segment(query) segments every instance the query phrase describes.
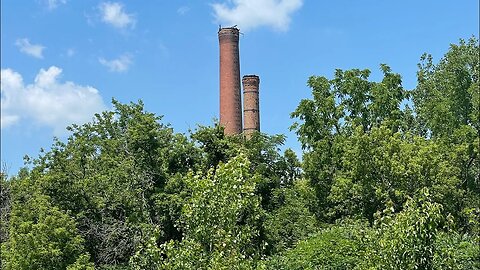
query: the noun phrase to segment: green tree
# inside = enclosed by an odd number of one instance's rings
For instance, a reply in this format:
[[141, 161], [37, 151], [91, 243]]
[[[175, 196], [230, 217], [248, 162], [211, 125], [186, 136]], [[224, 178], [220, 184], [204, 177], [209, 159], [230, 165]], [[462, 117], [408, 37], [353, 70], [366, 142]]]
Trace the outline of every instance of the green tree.
[[284, 188], [278, 188], [273, 191], [272, 206], [272, 210], [267, 212], [266, 219], [264, 224], [265, 228], [265, 237], [268, 243], [268, 250], [273, 254], [292, 247], [300, 240], [304, 239], [318, 230], [318, 225], [314, 215], [310, 210], [308, 206], [315, 205], [314, 191], [310, 186], [307, 181], [302, 179], [295, 181], [292, 186]]
[[393, 205], [388, 206], [378, 218], [374, 227], [375, 231], [368, 249], [365, 254], [365, 258], [359, 266], [360, 269], [477, 269], [479, 265], [480, 248], [477, 237], [466, 234], [460, 234], [452, 230], [454, 223], [450, 216], [446, 216], [442, 214], [443, 205], [434, 202], [434, 197], [428, 188], [422, 188], [414, 198], [408, 198], [403, 210], [396, 214]]
[[365, 253], [369, 244], [370, 238], [373, 234], [366, 224], [360, 222], [338, 224], [324, 228], [307, 239], [298, 242], [294, 248], [275, 255], [269, 258], [265, 264], [267, 269], [286, 269], [297, 270], [332, 269], [353, 269], [362, 262]]
[[480, 248], [478, 236], [457, 233], [453, 231], [453, 220], [449, 217], [442, 214], [443, 205], [433, 202], [434, 196], [425, 188], [420, 190], [414, 198], [409, 198], [400, 212], [396, 212], [393, 203], [389, 203], [382, 213], [377, 215], [374, 226], [370, 226], [368, 222], [364, 222], [360, 219], [346, 220], [328, 225], [306, 239], [300, 241], [293, 248], [274, 255], [267, 259], [264, 265], [267, 269], [477, 269], [479, 265]]
[[202, 161], [203, 166], [202, 170], [206, 173], [209, 169], [217, 167], [220, 162], [227, 162], [231, 158], [238, 154], [238, 146], [242, 141], [242, 136], [226, 136], [224, 133], [224, 128], [217, 123], [215, 123], [213, 127], [199, 126], [191, 135], [192, 140], [197, 144], [201, 151]]
[[122, 104], [113, 100], [114, 110], [96, 115], [94, 121], [80, 126], [76, 125], [69, 127], [72, 134], [65, 143], [56, 140], [51, 151], [42, 154], [39, 158], [34, 160], [29, 182], [42, 193], [50, 197], [53, 205], [69, 213], [76, 221], [78, 229], [86, 241], [85, 245], [97, 265], [118, 265], [127, 264], [141, 236], [140, 232], [146, 228], [160, 227], [162, 239], [174, 239], [180, 234], [173, 226], [175, 221], [174, 210], [177, 202], [162, 201], [159, 205], [159, 198], [172, 199], [165, 188], [170, 179], [177, 179], [176, 174], [185, 174], [190, 168], [194, 168], [199, 159], [198, 152], [193, 143], [189, 142], [186, 137], [180, 134], [174, 134], [170, 127], [161, 123], [159, 117], [144, 111], [142, 103]]
[[[254, 193], [258, 179], [250, 174], [249, 170], [250, 164], [244, 154], [240, 154], [224, 164], [220, 162], [216, 171], [211, 167], [206, 176], [201, 173], [189, 173], [184, 180], [192, 193], [182, 208], [180, 222], [176, 225], [182, 228], [183, 234], [181, 241], [171, 241], [158, 246], [154, 237], [150, 237], [131, 261], [133, 269], [141, 269], [143, 265], [152, 265], [156, 269], [221, 269], [220, 266], [227, 269], [236, 265], [251, 265], [249, 261], [258, 260], [263, 253], [264, 243], [261, 238], [261, 224], [264, 214], [260, 204], [260, 197]], [[144, 258], [152, 258], [146, 262]]]
[[473, 37], [466, 41], [461, 39], [459, 44], [452, 44], [449, 51], [445, 55], [438, 64], [434, 64], [432, 56], [428, 54], [424, 54], [419, 65], [418, 78], [418, 85], [413, 91], [413, 98], [415, 105], [415, 110], [424, 132], [428, 132], [434, 137], [444, 137], [453, 136], [455, 130], [463, 126], [467, 126], [471, 128], [480, 136], [479, 109], [478, 105], [479, 99], [479, 81], [480, 71], [479, 46], [478, 39]]
[[422, 189], [416, 199], [409, 199], [406, 203], [403, 211], [395, 215], [390, 215], [394, 211], [393, 207], [388, 208], [384, 211], [385, 215], [378, 221], [380, 235], [377, 241], [378, 249], [373, 249], [369, 255], [372, 262], [376, 269], [434, 269], [434, 254], [437, 252], [435, 242], [438, 235], [447, 220], [442, 214], [442, 205], [436, 203], [432, 201], [428, 189]]
[[90, 255], [84, 251], [84, 240], [79, 234], [74, 220], [65, 213], [51, 204], [47, 196], [32, 193], [32, 197], [23, 202], [16, 201], [13, 205], [9, 227], [9, 237], [7, 241], [2, 244], [2, 260], [4, 269], [93, 269], [93, 264], [89, 261]]
[[[464, 212], [480, 212], [480, 159], [480, 86], [479, 82], [480, 74], [480, 50], [478, 38], [473, 37], [466, 41], [461, 39], [459, 44], [452, 44], [448, 52], [435, 64], [431, 55], [424, 54], [419, 65], [418, 78], [418, 86], [412, 91], [415, 110], [421, 133], [445, 145], [453, 152], [452, 160], [456, 163], [456, 167], [459, 168], [458, 177], [461, 181], [463, 190], [465, 190], [465, 207]], [[471, 229], [468, 224], [468, 214], [464, 217], [463, 224], [464, 228]]]
[[479, 237], [466, 234], [462, 234], [452, 231], [440, 232], [437, 236], [435, 245], [436, 252], [433, 259], [434, 268], [437, 269], [480, 269], [480, 241]]
[[479, 89], [478, 76], [480, 62], [478, 58], [479, 53], [478, 40], [472, 38], [469, 42], [460, 41], [460, 45], [453, 45], [439, 64], [434, 65], [430, 57], [424, 56], [418, 72], [419, 84], [414, 91], [406, 91], [402, 88], [400, 75], [391, 72], [389, 66], [381, 65], [383, 76], [380, 82], [369, 82], [370, 71], [356, 69], [345, 71], [337, 70], [334, 78], [330, 80], [324, 77], [311, 77], [307, 83], [312, 89], [313, 98], [302, 100], [291, 116], [298, 119], [291, 128], [295, 130], [305, 151], [302, 165], [305, 175], [315, 189], [319, 204], [316, 213], [321, 220], [330, 221], [347, 216], [361, 216], [373, 222], [375, 213], [383, 208], [388, 201], [393, 201], [396, 207], [401, 207], [407, 196], [413, 196], [421, 187], [430, 187], [436, 195], [435, 201], [444, 205], [444, 213], [452, 213], [463, 230], [474, 230], [468, 213], [478, 212], [480, 201], [479, 185], [480, 181], [479, 160], [480, 134], [478, 128], [479, 111], [477, 106]]
[[423, 187], [429, 187], [434, 194], [435, 201], [446, 205], [444, 213], [452, 213], [458, 217], [463, 205], [463, 197], [465, 193], [460, 187], [461, 183], [458, 177], [458, 169], [451, 160], [454, 155], [442, 144], [409, 134], [402, 135], [383, 126], [379, 128], [373, 128], [369, 133], [365, 133], [359, 127], [342, 146], [343, 156], [340, 163], [340, 167], [334, 175], [330, 193], [327, 197], [333, 206], [328, 213], [334, 218], [340, 218], [346, 216], [360, 216], [373, 222], [374, 214], [384, 208], [387, 202], [393, 202], [396, 208], [401, 208], [407, 198]]
[[[0, 245], [8, 239], [8, 224], [11, 206], [11, 195], [10, 184], [7, 180], [7, 174], [3, 170], [0, 174]], [[1, 262], [0, 265], [1, 267]]]
[[307, 83], [312, 89], [313, 99], [303, 99], [291, 116], [299, 120], [292, 125], [291, 129], [295, 130], [305, 152], [303, 158], [303, 168], [306, 176], [315, 188], [320, 205], [316, 214], [321, 219], [328, 220], [325, 210], [331, 208], [331, 203], [328, 198], [337, 171], [342, 169], [342, 162], [341, 158], [345, 153], [344, 147], [357, 128], [367, 134], [373, 128], [383, 126], [388, 128], [394, 132], [408, 129], [408, 121], [411, 117], [409, 108], [401, 109], [401, 103], [408, 97], [408, 93], [402, 88], [400, 75], [393, 73], [387, 65], [380, 65], [384, 76], [381, 82], [370, 82], [368, 79], [371, 71], [355, 69], [346, 71], [336, 70], [334, 79], [330, 80], [324, 77], [311, 76]]
[[[243, 168], [254, 180], [253, 197], [258, 198], [265, 209], [269, 207], [273, 189], [290, 186], [299, 175], [299, 161], [290, 149], [283, 155], [279, 153], [279, 145], [283, 144], [284, 137], [258, 134], [248, 141], [241, 136], [230, 137], [223, 134], [223, 128], [217, 125], [213, 127], [199, 127], [189, 138], [182, 134], [175, 134], [169, 126], [161, 123], [161, 118], [144, 111], [142, 103], [122, 104], [113, 100], [114, 110], [97, 114], [92, 122], [68, 127], [71, 135], [65, 143], [55, 139], [51, 151], [42, 151], [37, 159], [28, 159], [32, 167], [31, 171], [26, 171], [10, 184], [31, 188], [18, 188], [12, 195], [16, 201], [27, 201], [35, 192], [49, 198], [50, 205], [57, 208], [74, 220], [79, 233], [84, 240], [85, 250], [90, 254], [96, 266], [102, 269], [120, 269], [132, 263], [131, 257], [135, 254], [142, 254], [146, 244], [154, 237], [156, 247], [173, 240], [174, 245], [184, 245], [181, 240], [187, 235], [185, 223], [179, 222], [185, 218], [185, 207], [202, 187], [193, 184], [190, 178], [197, 177], [213, 180], [231, 160], [235, 159], [242, 152], [249, 161]], [[262, 219], [256, 221], [257, 242], [263, 242]], [[142, 265], [139, 256], [135, 255], [138, 265]], [[250, 252], [258, 257], [258, 250]], [[228, 258], [244, 259], [233, 255]], [[223, 255], [217, 253], [219, 262]], [[245, 217], [250, 216], [245, 209]], [[255, 210], [263, 211], [261, 207]]]

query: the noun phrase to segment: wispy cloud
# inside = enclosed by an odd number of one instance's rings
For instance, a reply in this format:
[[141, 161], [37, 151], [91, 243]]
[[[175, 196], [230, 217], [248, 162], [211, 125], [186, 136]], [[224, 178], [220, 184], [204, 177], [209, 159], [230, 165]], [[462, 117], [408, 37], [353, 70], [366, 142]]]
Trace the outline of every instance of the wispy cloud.
[[131, 55], [127, 54], [122, 54], [119, 58], [110, 60], [107, 60], [103, 58], [99, 58], [99, 62], [103, 65], [107, 67], [111, 72], [126, 72], [129, 68], [132, 63], [132, 59]]
[[231, 0], [220, 3], [216, 3], [212, 5], [216, 19], [220, 23], [228, 25], [236, 25], [244, 31], [256, 28], [262, 26], [272, 27], [274, 29], [280, 31], [284, 31], [288, 30], [291, 20], [292, 14], [302, 6], [304, 0]]
[[22, 76], [18, 73], [11, 69], [1, 69], [1, 127], [2, 129], [13, 125], [21, 121], [32, 121], [37, 124], [53, 128], [56, 135], [62, 134], [66, 126], [73, 123], [80, 124], [89, 121], [95, 113], [105, 110], [106, 107], [97, 89], [89, 86], [84, 86], [78, 85], [72, 82], [61, 82], [57, 79], [60, 77], [62, 71], [59, 67], [52, 66], [46, 70], [41, 69], [37, 75], [33, 83], [25, 85]]
[[43, 0], [43, 2], [49, 10], [51, 10], [56, 9], [59, 5], [64, 4], [66, 4], [67, 0]]
[[19, 48], [21, 52], [27, 54], [36, 58], [42, 59], [43, 57], [43, 51], [45, 47], [39, 44], [31, 44], [29, 40], [30, 39], [24, 38], [20, 39], [16, 39], [15, 45]]
[[178, 14], [183, 16], [184, 15], [190, 11], [190, 7], [188, 6], [182, 6], [178, 8], [177, 11]]
[[124, 9], [123, 4], [116, 2], [102, 2], [99, 6], [101, 13], [101, 17], [102, 21], [115, 27], [119, 29], [124, 29], [128, 27], [134, 28], [136, 23], [135, 15], [127, 13]]

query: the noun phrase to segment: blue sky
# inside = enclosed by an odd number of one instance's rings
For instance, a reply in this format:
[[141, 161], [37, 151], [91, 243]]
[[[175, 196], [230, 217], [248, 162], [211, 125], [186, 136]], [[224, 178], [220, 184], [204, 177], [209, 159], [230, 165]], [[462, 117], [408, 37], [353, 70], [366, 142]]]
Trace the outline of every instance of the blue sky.
[[294, 134], [288, 130], [292, 122], [289, 116], [301, 99], [311, 96], [305, 81], [312, 75], [332, 76], [335, 69], [366, 68], [372, 70], [372, 80], [380, 79], [379, 63], [386, 63], [403, 76], [404, 88], [410, 89], [416, 86], [416, 66], [422, 53], [429, 52], [437, 60], [447, 51], [450, 43], [457, 43], [459, 39], [479, 35], [479, 0], [374, 1], [254, 0], [222, 0], [200, 1], [177, 0], [115, 1], [72, 0], [1, 0], [1, 117], [1, 158], [9, 173], [15, 173], [23, 164], [22, 157], [26, 154], [35, 157], [41, 148], [49, 149], [54, 135], [64, 140], [68, 134], [65, 130], [66, 124], [90, 121], [95, 112], [111, 108], [111, 99], [115, 98], [122, 102], [143, 100], [148, 111], [164, 116], [163, 122], [170, 123], [176, 132], [186, 132], [197, 124], [210, 125], [218, 115], [218, 25], [229, 26], [237, 24], [243, 34], [240, 41], [241, 74], [256, 74], [260, 76], [260, 106], [262, 131], [271, 134], [285, 133], [288, 137], [286, 146], [300, 151]]

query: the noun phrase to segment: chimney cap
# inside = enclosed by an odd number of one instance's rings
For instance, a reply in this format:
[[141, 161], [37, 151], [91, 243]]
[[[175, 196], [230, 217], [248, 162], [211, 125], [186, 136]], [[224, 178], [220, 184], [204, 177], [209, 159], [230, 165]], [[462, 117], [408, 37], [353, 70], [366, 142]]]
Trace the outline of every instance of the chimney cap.
[[220, 24], [218, 32], [232, 30], [236, 32], [239, 32], [240, 29], [236, 26], [238, 25], [236, 25], [229, 27], [222, 27]]
[[242, 82], [253, 82], [260, 83], [260, 79], [258, 75], [250, 74], [248, 75], [244, 75], [242, 78]]

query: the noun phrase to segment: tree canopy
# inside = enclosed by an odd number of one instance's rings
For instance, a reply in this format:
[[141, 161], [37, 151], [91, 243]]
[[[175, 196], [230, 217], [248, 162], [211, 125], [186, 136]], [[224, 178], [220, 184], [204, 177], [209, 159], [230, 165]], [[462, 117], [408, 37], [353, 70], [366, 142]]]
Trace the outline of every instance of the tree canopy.
[[177, 133], [158, 116], [145, 111], [142, 102], [126, 104], [113, 100], [113, 110], [97, 114], [92, 122], [68, 127], [70, 135], [66, 141], [55, 140], [50, 150], [41, 152], [37, 158], [27, 158], [28, 166], [13, 176], [1, 175], [0, 210], [1, 269], [375, 269], [480, 269], [480, 127], [479, 42], [475, 37], [452, 45], [444, 57], [435, 63], [429, 54], [422, 55], [418, 68], [418, 83], [415, 89], [404, 89], [401, 76], [384, 63], [379, 66], [383, 76], [379, 82], [372, 81], [368, 69], [336, 70], [334, 77], [312, 76], [307, 80], [313, 97], [301, 101], [291, 116], [296, 120], [291, 129], [296, 132], [303, 151], [281, 150], [286, 136], [255, 133], [248, 140], [241, 135], [226, 136], [222, 127], [215, 123], [211, 126], [200, 126], [186, 134]]

